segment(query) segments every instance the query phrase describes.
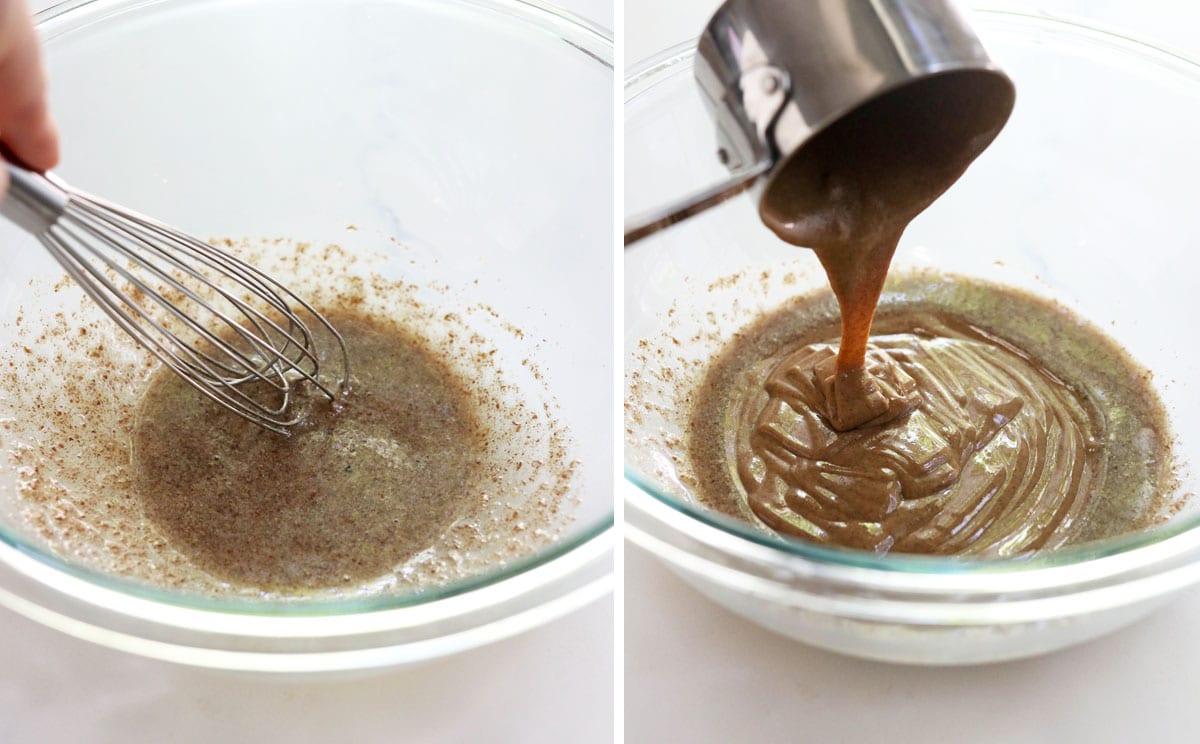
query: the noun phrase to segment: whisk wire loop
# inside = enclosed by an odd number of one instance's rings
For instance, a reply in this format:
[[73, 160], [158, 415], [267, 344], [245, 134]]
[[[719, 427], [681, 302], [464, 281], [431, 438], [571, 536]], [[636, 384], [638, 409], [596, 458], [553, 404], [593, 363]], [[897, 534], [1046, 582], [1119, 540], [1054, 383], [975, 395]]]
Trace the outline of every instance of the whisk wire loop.
[[[158, 221], [70, 187], [52, 175], [42, 176], [6, 163], [12, 181], [9, 198], [0, 202], [0, 212], [34, 235], [92, 300], [137, 342], [199, 392], [263, 428], [286, 434], [305, 417], [291, 405], [298, 385], [305, 384], [334, 402], [349, 386], [349, 359], [344, 339], [321, 313], [283, 284], [230, 253]], [[337, 377], [322, 373], [323, 364], [338, 365]]]

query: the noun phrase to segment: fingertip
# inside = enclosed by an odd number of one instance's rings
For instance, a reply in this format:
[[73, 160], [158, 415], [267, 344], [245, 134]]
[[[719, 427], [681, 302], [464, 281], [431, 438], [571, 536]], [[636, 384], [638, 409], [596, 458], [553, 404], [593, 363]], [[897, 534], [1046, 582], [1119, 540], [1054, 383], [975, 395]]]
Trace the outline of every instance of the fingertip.
[[59, 160], [59, 140], [57, 124], [43, 101], [41, 121], [32, 128], [25, 139], [24, 143], [26, 152], [20, 153], [21, 157], [25, 158], [32, 168], [40, 172], [48, 170], [56, 166]]
[[57, 126], [50, 114], [43, 108], [36, 120], [7, 132], [4, 142], [23, 167], [39, 172], [43, 172], [56, 166], [59, 162], [60, 148]]
[[60, 141], [58, 125], [53, 115], [47, 110], [41, 144], [41, 170], [50, 170], [58, 165], [60, 158]]

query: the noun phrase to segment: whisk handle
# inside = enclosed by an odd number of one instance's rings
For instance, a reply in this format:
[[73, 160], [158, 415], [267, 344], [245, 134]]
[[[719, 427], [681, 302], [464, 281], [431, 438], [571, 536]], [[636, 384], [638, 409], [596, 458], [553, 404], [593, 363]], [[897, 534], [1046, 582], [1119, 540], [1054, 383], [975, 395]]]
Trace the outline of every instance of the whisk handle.
[[26, 169], [9, 161], [2, 161], [9, 175], [10, 184], [7, 192], [0, 201], [0, 214], [32, 234], [39, 235], [49, 231], [65, 211], [68, 201], [68, 194], [48, 177]]

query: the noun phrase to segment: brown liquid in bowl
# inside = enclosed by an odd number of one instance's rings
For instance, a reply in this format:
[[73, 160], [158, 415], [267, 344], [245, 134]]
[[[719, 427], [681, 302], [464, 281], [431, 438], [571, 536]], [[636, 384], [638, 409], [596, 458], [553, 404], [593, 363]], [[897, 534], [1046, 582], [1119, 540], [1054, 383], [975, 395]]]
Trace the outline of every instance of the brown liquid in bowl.
[[830, 424], [839, 431], [884, 422], [911, 410], [911, 401], [889, 399], [886, 391], [875, 386], [865, 368], [867, 343], [875, 310], [895, 250], [906, 225], [955, 182], [1001, 130], [1013, 106], [1013, 87], [1007, 79], [991, 72], [961, 71], [927, 77], [877, 97], [817, 133], [784, 163], [767, 188], [759, 211], [765, 224], [786, 242], [813, 249], [825, 270], [842, 311], [842, 338], [828, 382]]
[[237, 417], [197, 393], [167, 368], [158, 370], [145, 395], [132, 441], [136, 486], [148, 517], [203, 569], [228, 580], [263, 588], [311, 588], [359, 581], [380, 575], [429, 546], [458, 519], [478, 506], [485, 488], [481, 460], [486, 434], [466, 383], [422, 342], [390, 324], [355, 315], [334, 315], [330, 319], [345, 339], [353, 366], [353, 392], [336, 408], [319, 395], [293, 403], [308, 413], [302, 427], [289, 437], [271, 433]]
[[[14, 341], [0, 349], [0, 374], [6, 394], [0, 402], [0, 419], [13, 524], [30, 543], [94, 572], [195, 596], [265, 599], [364, 598], [433, 591], [507, 567], [560, 539], [579, 511], [582, 467], [541, 363], [544, 343], [481, 298], [472, 283], [402, 280], [386, 276], [411, 248], [394, 240], [389, 253], [365, 240], [356, 248], [259, 238], [217, 243], [283, 282], [335, 319], [351, 339], [353, 390], [344, 413], [325, 422], [334, 442], [323, 451], [320, 431], [283, 443], [189, 390], [184, 396], [161, 366], [65, 277], [30, 281], [28, 296], [7, 325]], [[241, 466], [211, 460], [228, 452], [242, 458]], [[157, 487], [172, 477], [179, 487], [169, 493]], [[273, 487], [268, 472], [286, 480]], [[334, 359], [323, 367], [339, 375]], [[217, 498], [225, 482], [230, 498]], [[409, 461], [427, 467], [404, 469]]]
[[[1151, 521], [1170, 476], [1165, 417], [1141, 370], [1101, 333], [1053, 306], [985, 285], [958, 288], [974, 309], [916, 299], [946, 292], [920, 285], [887, 308], [885, 325], [871, 343], [870, 334], [893, 254], [907, 224], [952, 185], [999, 132], [1013, 106], [1013, 90], [1006, 78], [982, 71], [937, 75], [881, 96], [818, 133], [780, 167], [765, 191], [760, 211], [764, 222], [785, 241], [815, 250], [840, 308], [840, 343], [832, 346], [830, 328], [804, 328], [805, 299], [741, 333], [707, 372], [690, 425], [690, 451], [705, 501], [737, 514], [728, 496], [740, 493], [752, 518], [779, 532], [825, 543], [869, 550], [1006, 556], [1134, 529]], [[1055, 330], [1050, 342], [1041, 342], [1029, 322]]]
[[695, 470], [699, 495], [706, 505], [783, 533], [822, 543], [869, 550], [1002, 557], [1118, 535], [1152, 525], [1166, 514], [1174, 485], [1167, 416], [1149, 383], [1150, 375], [1098, 329], [1049, 301], [995, 285], [932, 273], [889, 278], [867, 352], [867, 369], [882, 388], [912, 401], [912, 410], [887, 423], [838, 432], [828, 423], [826, 370], [836, 355], [838, 305], [828, 292], [803, 296], [745, 328], [708, 367], [688, 424], [688, 454]]

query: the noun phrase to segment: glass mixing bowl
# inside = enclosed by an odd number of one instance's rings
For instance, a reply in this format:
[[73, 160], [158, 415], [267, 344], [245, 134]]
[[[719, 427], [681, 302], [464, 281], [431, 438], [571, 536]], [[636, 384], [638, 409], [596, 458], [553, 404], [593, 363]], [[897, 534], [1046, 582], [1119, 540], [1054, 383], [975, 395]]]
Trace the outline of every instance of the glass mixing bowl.
[[[625, 252], [625, 334], [627, 406], [625, 445], [627, 534], [717, 603], [782, 634], [845, 654], [926, 665], [975, 663], [1034, 655], [1087, 640], [1142, 616], [1200, 578], [1200, 532], [1195, 498], [1158, 529], [1017, 560], [979, 560], [874, 554], [783, 539], [701, 509], [687, 485], [680, 418], [689, 389], [709, 358], [757, 313], [825, 283], [814, 255], [779, 242], [759, 221], [749, 196], [738, 198], [648, 239]], [[897, 270], [932, 268], [1016, 286], [1057, 300], [1104, 329], [1149, 369], [1174, 425], [1181, 495], [1198, 491], [1191, 462], [1200, 454], [1200, 399], [1190, 387], [1200, 370], [1200, 350], [1190, 344], [1190, 319], [1200, 308], [1194, 277], [1200, 229], [1192, 204], [1200, 152], [1193, 135], [1200, 126], [1200, 65], [1187, 58], [1111, 32], [1031, 13], [979, 11], [974, 22], [993, 56], [1017, 83], [1017, 106], [1008, 126], [959, 183], [910, 226], [897, 252]], [[636, 214], [722, 178], [713, 127], [691, 75], [692, 44], [675, 47], [639, 66], [627, 78], [625, 89], [625, 214]]]
[[[40, 14], [54, 111], [62, 130], [64, 158], [59, 173], [69, 182], [204, 236], [259, 236], [341, 244], [351, 254], [378, 252], [384, 257], [372, 270], [419, 285], [449, 286], [463, 303], [484, 303], [531, 339], [524, 352], [536, 364], [583, 461], [576, 487], [567, 500], [574, 522], [551, 547], [465, 581], [417, 592], [339, 600], [218, 600], [149, 586], [82, 567], [49, 550], [20, 526], [11, 473], [0, 480], [0, 604], [53, 627], [111, 647], [187, 664], [272, 672], [306, 672], [375, 667], [421, 660], [482, 644], [532, 627], [611, 592], [612, 506], [612, 386], [612, 41], [609, 33], [536, 2], [509, 0], [367, 0], [334, 4], [316, 0], [99, 0], [65, 3]], [[62, 271], [32, 238], [0, 224], [0, 300], [8, 318], [23, 306], [29, 318], [54, 301], [32, 294], [28, 281], [58, 277]]]

